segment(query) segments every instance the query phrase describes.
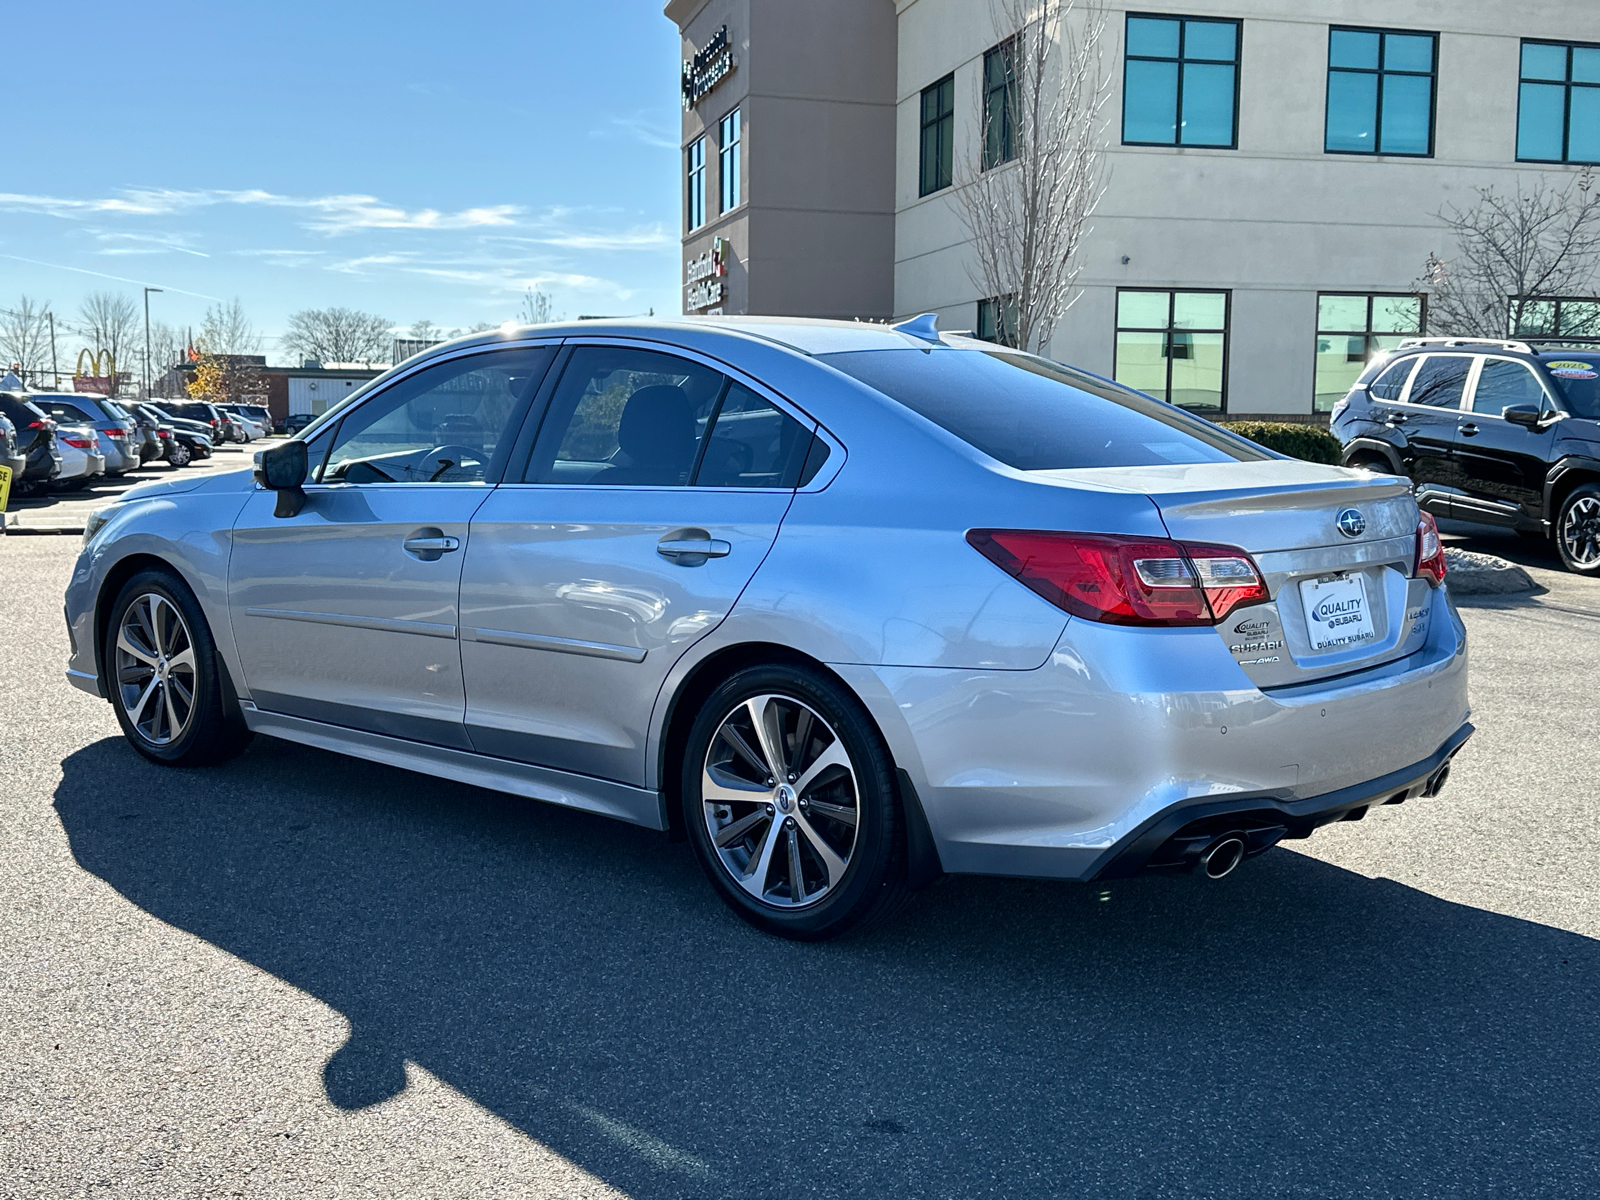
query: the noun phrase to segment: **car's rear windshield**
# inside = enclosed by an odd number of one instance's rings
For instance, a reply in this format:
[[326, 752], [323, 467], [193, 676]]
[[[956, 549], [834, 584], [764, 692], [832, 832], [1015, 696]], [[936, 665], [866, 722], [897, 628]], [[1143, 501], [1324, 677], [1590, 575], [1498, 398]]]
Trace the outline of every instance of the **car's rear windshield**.
[[1544, 366], [1563, 392], [1570, 412], [1575, 416], [1600, 420], [1600, 355], [1591, 356], [1563, 353], [1554, 357], [1544, 359]]
[[203, 422], [210, 422], [213, 418], [212, 410], [208, 404], [200, 403], [169, 403], [164, 406], [166, 411], [173, 415], [181, 418], [199, 420]]
[[1266, 459], [1273, 456], [1253, 444], [1163, 401], [1034, 356], [1016, 352], [909, 348], [822, 355], [821, 360], [901, 403], [986, 454], [1011, 467], [1024, 470], [1188, 464]]

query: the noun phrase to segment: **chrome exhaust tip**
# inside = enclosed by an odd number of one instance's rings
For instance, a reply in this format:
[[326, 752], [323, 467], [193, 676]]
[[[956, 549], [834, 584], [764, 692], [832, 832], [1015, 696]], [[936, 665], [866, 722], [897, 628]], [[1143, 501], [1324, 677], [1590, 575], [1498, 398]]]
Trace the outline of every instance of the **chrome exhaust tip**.
[[1205, 875], [1214, 880], [1223, 878], [1232, 872], [1245, 858], [1246, 848], [1243, 838], [1237, 834], [1228, 834], [1218, 839], [1209, 846], [1200, 857], [1199, 864]]

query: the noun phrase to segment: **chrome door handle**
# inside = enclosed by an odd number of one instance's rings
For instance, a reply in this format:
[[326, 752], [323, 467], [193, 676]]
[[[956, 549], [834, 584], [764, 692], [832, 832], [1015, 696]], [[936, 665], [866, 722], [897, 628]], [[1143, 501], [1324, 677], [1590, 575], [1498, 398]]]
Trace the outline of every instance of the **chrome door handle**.
[[402, 544], [402, 548], [408, 553], [424, 561], [437, 561], [444, 553], [458, 550], [461, 544], [459, 539], [453, 536], [441, 535], [423, 535], [408, 537]]
[[684, 529], [665, 536], [658, 542], [657, 553], [683, 566], [699, 566], [709, 559], [724, 557], [730, 554], [732, 548], [730, 542], [711, 538], [708, 532], [702, 529]]

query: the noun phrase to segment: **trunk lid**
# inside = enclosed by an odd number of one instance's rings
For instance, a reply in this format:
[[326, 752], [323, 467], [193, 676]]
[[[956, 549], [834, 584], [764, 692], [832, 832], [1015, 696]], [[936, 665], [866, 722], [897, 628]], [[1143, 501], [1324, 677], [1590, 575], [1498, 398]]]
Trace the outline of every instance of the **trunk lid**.
[[1057, 471], [1039, 474], [1072, 486], [1144, 493], [1156, 507], [1173, 539], [1238, 547], [1248, 551], [1261, 569], [1271, 601], [1235, 609], [1216, 627], [1236, 661], [1258, 687], [1288, 686], [1375, 666], [1420, 650], [1427, 636], [1430, 584], [1413, 577], [1419, 512], [1406, 479], [1288, 460]]

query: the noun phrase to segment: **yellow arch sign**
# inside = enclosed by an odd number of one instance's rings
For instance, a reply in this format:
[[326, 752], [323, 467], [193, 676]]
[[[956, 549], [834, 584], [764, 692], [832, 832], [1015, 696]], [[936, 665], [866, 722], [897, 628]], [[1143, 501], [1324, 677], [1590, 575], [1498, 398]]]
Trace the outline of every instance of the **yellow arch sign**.
[[79, 353], [75, 374], [79, 376], [106, 378], [114, 376], [116, 372], [115, 356], [108, 350], [91, 351], [85, 348]]

